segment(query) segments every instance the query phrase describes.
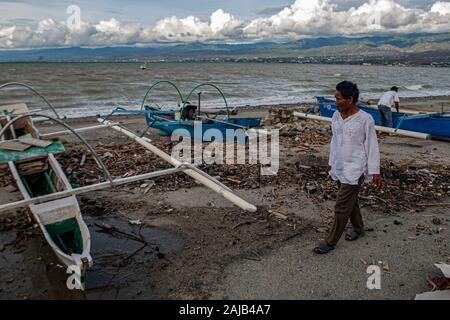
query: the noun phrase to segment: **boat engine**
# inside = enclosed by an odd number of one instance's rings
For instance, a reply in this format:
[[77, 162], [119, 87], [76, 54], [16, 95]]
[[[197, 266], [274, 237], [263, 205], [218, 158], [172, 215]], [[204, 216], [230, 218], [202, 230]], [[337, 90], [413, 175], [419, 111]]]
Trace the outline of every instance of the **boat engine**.
[[197, 117], [196, 110], [197, 112], [197, 107], [196, 105], [188, 104], [183, 108], [181, 116], [181, 119], [185, 121], [186, 120], [196, 120], [196, 115]]

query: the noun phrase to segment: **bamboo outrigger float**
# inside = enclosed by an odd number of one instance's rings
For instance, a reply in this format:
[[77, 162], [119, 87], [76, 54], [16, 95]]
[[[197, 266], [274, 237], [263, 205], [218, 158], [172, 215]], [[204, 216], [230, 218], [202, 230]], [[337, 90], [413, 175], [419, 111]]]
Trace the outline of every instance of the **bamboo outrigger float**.
[[[66, 267], [76, 268], [80, 275], [80, 288], [84, 289], [86, 268], [92, 266], [93, 260], [90, 254], [91, 240], [90, 234], [86, 224], [83, 220], [76, 196], [88, 192], [110, 188], [117, 186], [179, 172], [184, 172], [196, 180], [244, 210], [251, 212], [256, 212], [257, 208], [238, 196], [229, 188], [203, 171], [188, 163], [183, 163], [173, 158], [152, 144], [150, 139], [136, 136], [131, 132], [115, 123], [104, 119], [97, 119], [102, 124], [94, 126], [77, 129], [72, 128], [63, 122], [53, 107], [56, 118], [41, 114], [30, 112], [25, 104], [0, 107], [4, 114], [0, 116], [0, 139], [5, 142], [23, 143], [22, 136], [32, 139], [37, 146], [20, 151], [0, 149], [0, 169], [10, 171], [24, 200], [0, 205], [0, 215], [9, 213], [14, 209], [28, 207], [42, 231], [46, 240], [57, 257]], [[126, 135], [174, 166], [173, 168], [144, 174], [132, 177], [113, 179], [108, 170], [93, 149], [78, 133], [103, 128], [111, 128]], [[76, 188], [72, 187], [63, 170], [56, 159], [55, 155], [65, 152], [64, 146], [59, 140], [46, 142], [42, 138], [52, 139], [65, 134], [75, 134], [89, 150], [99, 165], [104, 170], [105, 181], [92, 185]], [[40, 135], [33, 123], [32, 117], [43, 117], [62, 125], [67, 130]], [[0, 89], [9, 85], [0, 86]]]

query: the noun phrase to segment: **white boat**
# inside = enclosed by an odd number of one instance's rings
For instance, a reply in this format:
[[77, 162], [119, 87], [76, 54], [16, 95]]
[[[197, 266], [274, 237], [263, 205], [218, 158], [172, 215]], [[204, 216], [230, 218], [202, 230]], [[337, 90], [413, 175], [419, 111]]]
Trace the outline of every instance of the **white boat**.
[[[89, 229], [83, 220], [79, 206], [75, 196], [67, 197], [38, 204], [32, 204], [28, 206], [48, 243], [60, 262], [79, 276], [74, 278], [80, 289], [84, 289], [86, 267], [92, 266], [93, 261], [90, 254], [91, 240]], [[54, 141], [47, 147], [30, 147], [22, 151], [0, 150], [0, 166], [8, 167], [24, 199], [27, 200], [64, 191], [71, 191], [72, 187], [63, 171], [54, 154], [64, 152], [64, 146], [58, 141]], [[27, 117], [15, 123], [9, 131], [10, 136], [29, 135], [36, 140], [40, 135], [33, 125], [31, 117]], [[0, 108], [9, 112], [19, 109], [23, 112], [27, 111], [26, 104], [4, 106]], [[6, 120], [4, 116], [1, 124], [5, 124]], [[25, 140], [18, 140], [19, 144]], [[45, 144], [43, 140], [39, 141]]]

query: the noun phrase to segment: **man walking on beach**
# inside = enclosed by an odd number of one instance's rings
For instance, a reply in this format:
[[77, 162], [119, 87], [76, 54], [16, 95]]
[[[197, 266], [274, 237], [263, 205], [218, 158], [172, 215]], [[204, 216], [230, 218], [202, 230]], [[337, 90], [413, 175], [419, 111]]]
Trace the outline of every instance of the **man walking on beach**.
[[400, 100], [399, 99], [398, 92], [399, 88], [395, 86], [391, 88], [391, 90], [383, 94], [383, 95], [379, 101], [378, 106], [381, 121], [381, 125], [387, 127], [393, 128], [392, 111], [392, 107], [395, 103], [396, 111], [399, 112], [399, 104]]
[[379, 147], [373, 118], [367, 113], [358, 108], [359, 91], [357, 85], [345, 80], [337, 85], [335, 97], [338, 109], [333, 116], [332, 123], [332, 131], [333, 135], [330, 148], [329, 172], [333, 180], [337, 181], [339, 188], [335, 208], [335, 219], [331, 230], [327, 238], [314, 251], [319, 254], [325, 254], [334, 250], [344, 231], [350, 218], [353, 228], [346, 231], [346, 240], [355, 241], [364, 235], [364, 226], [357, 197], [364, 182], [372, 180], [377, 188], [381, 188], [380, 163]]

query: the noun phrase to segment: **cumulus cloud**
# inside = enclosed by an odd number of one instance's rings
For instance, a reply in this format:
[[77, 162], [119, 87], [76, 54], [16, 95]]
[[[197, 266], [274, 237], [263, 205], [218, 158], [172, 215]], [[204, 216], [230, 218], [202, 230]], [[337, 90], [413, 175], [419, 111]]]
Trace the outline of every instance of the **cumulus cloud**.
[[218, 39], [223, 39], [229, 36], [237, 35], [239, 27], [243, 24], [243, 22], [234, 18], [231, 14], [224, 12], [221, 8], [212, 14], [209, 22], [201, 21], [198, 17], [190, 16], [180, 19], [174, 16], [160, 20], [152, 30], [153, 35], [159, 40], [164, 41], [202, 41]]
[[145, 27], [137, 23], [124, 23], [114, 18], [93, 24], [82, 21], [79, 29], [69, 29], [64, 22], [58, 22], [53, 19], [42, 20], [34, 28], [24, 25], [0, 25], [0, 49], [75, 46], [143, 45], [158, 42], [231, 41], [270, 39], [289, 39], [315, 35], [351, 35], [390, 32], [450, 32], [450, 2], [438, 1], [429, 10], [406, 7], [392, 0], [369, 0], [361, 5], [341, 10], [330, 0], [296, 0], [292, 5], [284, 7], [271, 16], [262, 17], [249, 21], [238, 20], [231, 14], [219, 9], [211, 14], [210, 19], [205, 21], [193, 16], [180, 18], [175, 16], [165, 18], [159, 21], [152, 27]]
[[333, 35], [340, 34], [349, 35], [380, 32], [413, 32], [420, 31], [425, 32], [450, 31], [450, 14], [449, 10], [450, 2], [437, 2], [428, 12], [420, 9], [413, 9], [407, 8], [391, 0], [371, 0], [357, 7], [352, 7], [345, 11], [337, 11], [335, 6], [330, 0], [298, 0], [292, 5], [270, 17], [256, 19], [250, 22], [244, 29], [244, 34], [250, 37], [261, 38], [296, 36], [301, 36], [323, 34]]
[[431, 7], [430, 12], [431, 13], [436, 13], [442, 15], [446, 15], [450, 14], [450, 2], [437, 2]]

